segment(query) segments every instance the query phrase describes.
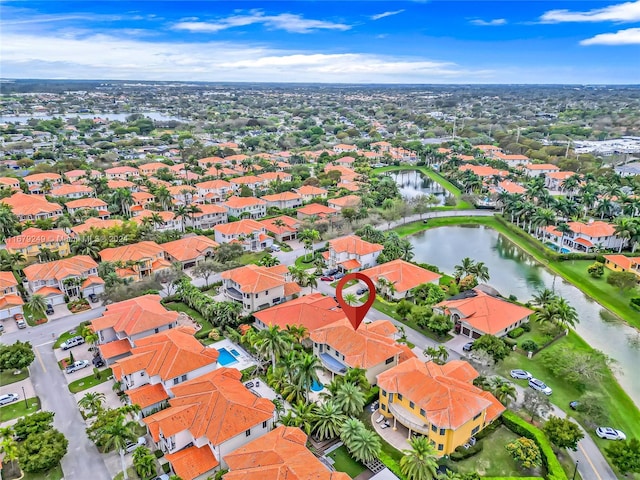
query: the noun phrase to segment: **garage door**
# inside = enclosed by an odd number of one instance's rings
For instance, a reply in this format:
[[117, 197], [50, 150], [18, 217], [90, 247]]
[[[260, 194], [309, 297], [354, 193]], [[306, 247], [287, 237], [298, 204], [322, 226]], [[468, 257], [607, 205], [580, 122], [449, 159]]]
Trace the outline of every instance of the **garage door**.
[[466, 336], [468, 337], [472, 336], [469, 334], [471, 334], [470, 329], [469, 329], [466, 327], [462, 327], [461, 333]]
[[64, 296], [62, 295], [54, 295], [46, 298], [47, 303], [49, 303], [53, 305], [60, 305], [65, 303], [64, 300]]

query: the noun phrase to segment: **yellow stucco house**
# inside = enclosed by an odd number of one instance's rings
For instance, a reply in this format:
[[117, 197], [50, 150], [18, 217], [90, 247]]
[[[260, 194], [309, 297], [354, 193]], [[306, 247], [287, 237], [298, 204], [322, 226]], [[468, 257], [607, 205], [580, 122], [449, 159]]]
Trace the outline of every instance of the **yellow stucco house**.
[[53, 252], [57, 252], [62, 257], [70, 256], [69, 236], [61, 229], [47, 230], [43, 230], [33, 227], [25, 229], [19, 236], [7, 238], [6, 243], [6, 248], [8, 252], [13, 254], [19, 252], [28, 257], [37, 257], [42, 249], [46, 248]]
[[640, 282], [640, 257], [627, 257], [623, 255], [617, 254], [611, 255], [605, 255], [605, 266], [613, 271], [630, 272], [636, 273]]

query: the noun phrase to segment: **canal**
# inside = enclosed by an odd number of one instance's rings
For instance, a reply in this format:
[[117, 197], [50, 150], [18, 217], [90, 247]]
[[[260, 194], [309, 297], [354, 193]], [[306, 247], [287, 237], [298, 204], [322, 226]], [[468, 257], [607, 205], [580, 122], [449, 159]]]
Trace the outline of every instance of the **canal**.
[[640, 332], [619, 320], [577, 288], [545, 268], [532, 257], [494, 230], [484, 226], [452, 226], [432, 229], [407, 237], [414, 247], [415, 261], [437, 265], [443, 272], [451, 274], [464, 256], [486, 263], [491, 277], [488, 283], [506, 297], [514, 294], [519, 301], [525, 302], [543, 288], [551, 289], [564, 298], [577, 310], [580, 322], [576, 327], [576, 332], [593, 347], [603, 352], [615, 360], [614, 371], [619, 382], [636, 404], [640, 406], [640, 376], [634, 373], [640, 364]]

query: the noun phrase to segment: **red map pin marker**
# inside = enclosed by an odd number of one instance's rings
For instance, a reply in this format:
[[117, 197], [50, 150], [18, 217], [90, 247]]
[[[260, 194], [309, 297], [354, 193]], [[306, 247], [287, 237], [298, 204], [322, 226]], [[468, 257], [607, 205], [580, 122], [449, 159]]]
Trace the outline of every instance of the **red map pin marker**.
[[[375, 300], [376, 294], [376, 290], [371, 278], [364, 274], [359, 272], [349, 273], [340, 279], [336, 287], [336, 296], [339, 304], [347, 317], [352, 324], [356, 331], [365, 317]], [[354, 279], [363, 280], [369, 289], [369, 294], [367, 302], [360, 306], [350, 306], [344, 299], [342, 293], [343, 289], [347, 282]]]

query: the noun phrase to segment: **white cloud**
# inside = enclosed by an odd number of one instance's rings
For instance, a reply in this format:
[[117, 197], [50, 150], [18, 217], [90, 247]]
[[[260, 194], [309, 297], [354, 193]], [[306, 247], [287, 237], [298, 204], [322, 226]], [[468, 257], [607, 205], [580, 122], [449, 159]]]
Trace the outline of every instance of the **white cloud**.
[[351, 83], [421, 83], [486, 82], [496, 78], [493, 71], [468, 69], [451, 62], [437, 61], [421, 58], [389, 56], [358, 53], [326, 53], [273, 49], [258, 45], [222, 42], [153, 42], [143, 38], [119, 38], [102, 34], [81, 37], [3, 32], [3, 41], [0, 47], [4, 76], [8, 78], [62, 78], [85, 79], [105, 78], [110, 79], [222, 81]]
[[176, 23], [172, 28], [176, 30], [185, 30], [196, 33], [214, 33], [231, 28], [259, 24], [271, 29], [283, 30], [292, 33], [308, 33], [318, 30], [335, 30], [344, 31], [349, 30], [352, 26], [341, 23], [335, 23], [323, 20], [307, 19], [297, 14], [284, 13], [276, 15], [266, 15], [261, 11], [251, 11], [249, 14], [232, 16], [219, 19], [211, 22], [197, 21], [183, 21]]
[[640, 0], [633, 2], [628, 2], [583, 12], [573, 12], [565, 9], [553, 10], [544, 13], [540, 18], [541, 22], [546, 23], [577, 22], [601, 22], [605, 21], [622, 22], [631, 22], [640, 21]]
[[629, 28], [631, 29], [620, 30], [614, 33], [607, 33], [595, 35], [594, 37], [580, 41], [580, 44], [585, 46], [594, 45], [633, 45], [635, 44], [640, 45], [640, 28]]
[[406, 10], [402, 9], [399, 9], [401, 10], [392, 11], [388, 11], [370, 16], [371, 19], [375, 21], [383, 18], [399, 14], [404, 12]]
[[479, 19], [475, 19], [470, 21], [472, 24], [480, 26], [499, 26], [507, 24], [507, 20], [502, 18], [498, 18], [498, 19], [487, 20]]

